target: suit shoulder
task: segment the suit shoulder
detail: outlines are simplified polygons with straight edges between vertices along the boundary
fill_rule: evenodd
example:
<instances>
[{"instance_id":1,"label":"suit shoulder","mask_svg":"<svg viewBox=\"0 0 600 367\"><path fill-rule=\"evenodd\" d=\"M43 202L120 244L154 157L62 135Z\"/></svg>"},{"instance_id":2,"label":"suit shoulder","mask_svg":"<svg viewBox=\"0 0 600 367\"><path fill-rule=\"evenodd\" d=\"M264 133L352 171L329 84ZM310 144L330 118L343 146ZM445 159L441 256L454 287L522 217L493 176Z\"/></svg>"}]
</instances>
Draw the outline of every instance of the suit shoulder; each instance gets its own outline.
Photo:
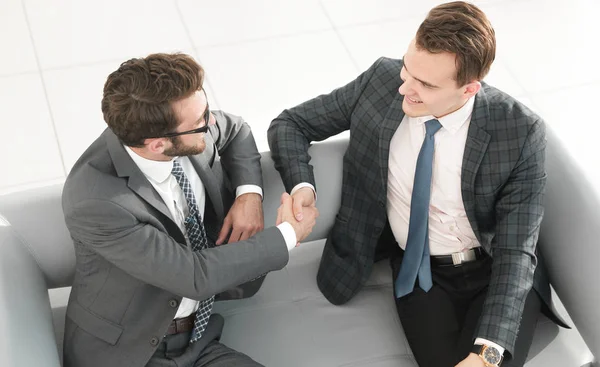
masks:
<instances>
[{"instance_id":1,"label":"suit shoulder","mask_svg":"<svg viewBox=\"0 0 600 367\"><path fill-rule=\"evenodd\" d=\"M382 77L383 76L390 76L394 79L399 79L399 75L401 68L402 70L403 63L401 59L394 59L386 57L381 57L370 67L373 71L374 76Z\"/></svg>"},{"instance_id":2,"label":"suit shoulder","mask_svg":"<svg viewBox=\"0 0 600 367\"><path fill-rule=\"evenodd\" d=\"M244 120L241 116L227 112L220 110L212 110L212 108L210 112L214 115L217 120L218 121L222 121L221 120L229 122L238 123L244 122Z\"/></svg>"},{"instance_id":3,"label":"suit shoulder","mask_svg":"<svg viewBox=\"0 0 600 367\"><path fill-rule=\"evenodd\" d=\"M101 136L90 145L73 166L68 175L64 185L62 195L63 209L66 211L75 204L83 200L102 199L110 198L115 196L115 191L106 192L122 185L123 179L118 177L104 140Z\"/></svg>"},{"instance_id":4,"label":"suit shoulder","mask_svg":"<svg viewBox=\"0 0 600 367\"><path fill-rule=\"evenodd\" d=\"M500 127L510 128L523 127L531 128L536 124L543 126L544 122L540 116L530 108L510 95L488 84L482 83L482 90L486 98L491 120Z\"/></svg>"},{"instance_id":5,"label":"suit shoulder","mask_svg":"<svg viewBox=\"0 0 600 367\"><path fill-rule=\"evenodd\" d=\"M387 91L386 95L389 95L391 99L396 96L398 88L401 84L400 73L402 66L402 60L384 57L380 57L363 75L367 77L367 82L365 91L368 98L372 98L372 95Z\"/></svg>"}]
</instances>

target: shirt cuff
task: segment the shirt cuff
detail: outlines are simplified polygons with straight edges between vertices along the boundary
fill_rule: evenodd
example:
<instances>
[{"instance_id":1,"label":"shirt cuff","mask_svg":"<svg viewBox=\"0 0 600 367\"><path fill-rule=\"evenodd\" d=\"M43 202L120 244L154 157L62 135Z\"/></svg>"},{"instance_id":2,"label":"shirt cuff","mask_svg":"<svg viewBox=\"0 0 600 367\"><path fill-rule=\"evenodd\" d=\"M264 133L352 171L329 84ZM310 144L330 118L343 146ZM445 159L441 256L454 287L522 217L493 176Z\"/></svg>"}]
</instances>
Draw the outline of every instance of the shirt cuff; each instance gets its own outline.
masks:
<instances>
[{"instance_id":1,"label":"shirt cuff","mask_svg":"<svg viewBox=\"0 0 600 367\"><path fill-rule=\"evenodd\" d=\"M287 247L289 252L290 251L297 246L297 242L296 234L291 224L287 222L283 222L277 226L283 236Z\"/></svg>"},{"instance_id":2,"label":"shirt cuff","mask_svg":"<svg viewBox=\"0 0 600 367\"><path fill-rule=\"evenodd\" d=\"M476 338L474 344L491 346L495 348L502 354L504 353L505 349L497 344L486 339L480 338Z\"/></svg>"},{"instance_id":3,"label":"shirt cuff","mask_svg":"<svg viewBox=\"0 0 600 367\"><path fill-rule=\"evenodd\" d=\"M302 188L307 187L311 188L314 194L315 198L315 203L317 199L317 196L315 188L312 184L304 182L295 186L290 193L290 195L292 195L297 191Z\"/></svg>"},{"instance_id":4,"label":"shirt cuff","mask_svg":"<svg viewBox=\"0 0 600 367\"><path fill-rule=\"evenodd\" d=\"M262 188L256 185L241 185L237 187L236 192L236 198L244 194L251 193L256 193L263 197L263 192Z\"/></svg>"}]
</instances>

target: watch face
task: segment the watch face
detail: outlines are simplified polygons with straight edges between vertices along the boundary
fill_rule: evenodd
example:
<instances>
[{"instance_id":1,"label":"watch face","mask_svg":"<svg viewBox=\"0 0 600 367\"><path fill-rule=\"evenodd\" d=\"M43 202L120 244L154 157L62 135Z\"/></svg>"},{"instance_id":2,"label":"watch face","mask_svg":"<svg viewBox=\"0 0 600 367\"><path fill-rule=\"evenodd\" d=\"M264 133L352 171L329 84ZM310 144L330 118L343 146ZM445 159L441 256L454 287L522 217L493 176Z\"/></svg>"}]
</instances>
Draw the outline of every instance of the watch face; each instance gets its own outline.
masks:
<instances>
[{"instance_id":1,"label":"watch face","mask_svg":"<svg viewBox=\"0 0 600 367\"><path fill-rule=\"evenodd\" d=\"M497 349L493 347L489 346L485 350L483 354L483 357L486 363L493 365L497 365L500 363L501 359L501 355Z\"/></svg>"}]
</instances>

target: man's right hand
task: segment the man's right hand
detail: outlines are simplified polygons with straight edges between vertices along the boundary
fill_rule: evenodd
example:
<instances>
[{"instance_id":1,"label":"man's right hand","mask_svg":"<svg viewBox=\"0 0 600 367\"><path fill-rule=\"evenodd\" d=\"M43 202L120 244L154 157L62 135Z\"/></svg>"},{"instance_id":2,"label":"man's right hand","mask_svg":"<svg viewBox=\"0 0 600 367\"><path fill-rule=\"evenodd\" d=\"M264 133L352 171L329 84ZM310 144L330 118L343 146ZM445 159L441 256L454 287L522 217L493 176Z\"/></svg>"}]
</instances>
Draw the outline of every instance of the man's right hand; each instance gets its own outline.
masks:
<instances>
[{"instance_id":1,"label":"man's right hand","mask_svg":"<svg viewBox=\"0 0 600 367\"><path fill-rule=\"evenodd\" d=\"M315 194L312 188L308 187L303 187L293 193L292 197L293 201L293 212L297 221L302 221L304 216L304 208L309 207L315 207Z\"/></svg>"},{"instance_id":2,"label":"man's right hand","mask_svg":"<svg viewBox=\"0 0 600 367\"><path fill-rule=\"evenodd\" d=\"M314 204L314 195L309 187L309 191L313 198L313 205L309 206L301 206L302 217L301 221L297 220L297 213L294 209L295 200L287 193L283 193L281 200L281 205L278 209L277 225L283 222L287 222L291 224L296 234L297 242L299 243L305 239L312 231L313 228L316 223L316 219L319 215L318 210ZM300 189L296 194L305 189Z\"/></svg>"}]
</instances>

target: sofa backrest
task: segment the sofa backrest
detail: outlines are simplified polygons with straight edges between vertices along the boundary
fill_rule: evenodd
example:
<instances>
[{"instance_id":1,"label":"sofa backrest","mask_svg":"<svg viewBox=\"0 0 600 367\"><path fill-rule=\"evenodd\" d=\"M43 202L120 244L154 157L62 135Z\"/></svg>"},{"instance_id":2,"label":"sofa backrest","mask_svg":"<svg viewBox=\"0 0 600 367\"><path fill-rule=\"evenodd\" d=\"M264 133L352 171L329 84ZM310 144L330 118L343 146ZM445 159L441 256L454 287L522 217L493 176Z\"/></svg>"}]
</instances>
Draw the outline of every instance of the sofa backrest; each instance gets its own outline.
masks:
<instances>
[{"instance_id":1,"label":"sofa backrest","mask_svg":"<svg viewBox=\"0 0 600 367\"><path fill-rule=\"evenodd\" d=\"M0 215L4 216L21 239L22 243L29 252L44 274L48 288L55 288L68 286L72 284L75 262L75 256L72 242L64 220L61 203L62 184L28 190L7 195L0 196Z\"/></svg>"},{"instance_id":2,"label":"sofa backrest","mask_svg":"<svg viewBox=\"0 0 600 367\"><path fill-rule=\"evenodd\" d=\"M552 130L548 129L547 170L548 176L544 218L541 229L538 245L543 253L553 287L589 348L596 358L600 358L600 284L598 280L600 276L598 265L600 261L600 154L589 156L587 162L574 158L559 137Z\"/></svg>"},{"instance_id":3,"label":"sofa backrest","mask_svg":"<svg viewBox=\"0 0 600 367\"><path fill-rule=\"evenodd\" d=\"M317 192L317 207L319 211L317 222L311 234L305 241L309 241L326 238L333 224L341 203L342 169L342 159L348 145L348 139L330 141L312 145L309 151L312 158L311 162L313 166ZM275 169L270 152L264 152L262 156L262 164L264 187L264 210L265 226L273 225L277 217L277 210L280 205L280 197L285 190L279 174Z\"/></svg>"}]
</instances>

